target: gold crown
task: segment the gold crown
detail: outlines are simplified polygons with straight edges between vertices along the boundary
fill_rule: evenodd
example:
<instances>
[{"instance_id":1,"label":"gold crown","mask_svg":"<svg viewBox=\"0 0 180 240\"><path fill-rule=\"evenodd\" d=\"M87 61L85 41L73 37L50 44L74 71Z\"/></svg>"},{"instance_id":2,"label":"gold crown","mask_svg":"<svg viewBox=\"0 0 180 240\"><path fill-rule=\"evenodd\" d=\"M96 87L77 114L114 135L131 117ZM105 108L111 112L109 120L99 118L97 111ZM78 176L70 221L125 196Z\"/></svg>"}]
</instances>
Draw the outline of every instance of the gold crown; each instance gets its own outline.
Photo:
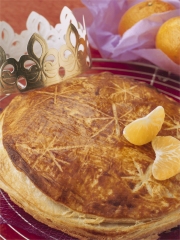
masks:
<instances>
[{"instance_id":1,"label":"gold crown","mask_svg":"<svg viewBox=\"0 0 180 240\"><path fill-rule=\"evenodd\" d=\"M38 33L34 33L30 38L27 45L27 54L21 56L18 62L15 58L7 58L4 50L0 45L0 95L8 94L12 93L23 92L30 90L47 86L58 83L62 81L80 74L83 72L88 70L91 66L91 60L89 47L86 34L81 35L74 25L70 22L64 37L65 43L61 46L59 50L52 48L48 49L48 45L42 36ZM38 55L35 50L35 44L39 45L40 49L40 54Z\"/></svg>"}]
</instances>

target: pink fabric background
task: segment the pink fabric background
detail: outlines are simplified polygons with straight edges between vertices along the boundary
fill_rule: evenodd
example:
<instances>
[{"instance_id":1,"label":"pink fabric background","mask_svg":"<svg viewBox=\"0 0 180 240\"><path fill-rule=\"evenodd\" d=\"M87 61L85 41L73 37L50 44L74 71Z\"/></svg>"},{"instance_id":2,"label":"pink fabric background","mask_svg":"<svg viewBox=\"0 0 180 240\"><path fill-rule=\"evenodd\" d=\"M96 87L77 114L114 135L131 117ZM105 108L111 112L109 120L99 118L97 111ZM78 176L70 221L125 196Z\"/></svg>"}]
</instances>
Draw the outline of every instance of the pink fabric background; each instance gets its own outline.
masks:
<instances>
[{"instance_id":1,"label":"pink fabric background","mask_svg":"<svg viewBox=\"0 0 180 240\"><path fill-rule=\"evenodd\" d=\"M137 3L144 1L145 0L81 0L86 7L87 8L76 8L73 12L78 20L82 22L82 15L84 15L88 34L88 38L91 46L99 51L103 58L108 58L113 59L119 61L144 61L146 60L158 66L159 67L177 74L180 75L180 66L167 57L162 51L155 48L155 38L158 30L161 25L168 19L176 16L180 16L180 0L163 0L172 4L176 7L176 10L165 12L166 13L154 14L147 18L142 20L136 24L123 35L123 37L120 36L117 31L119 22L122 16L126 10Z\"/></svg>"}]
</instances>

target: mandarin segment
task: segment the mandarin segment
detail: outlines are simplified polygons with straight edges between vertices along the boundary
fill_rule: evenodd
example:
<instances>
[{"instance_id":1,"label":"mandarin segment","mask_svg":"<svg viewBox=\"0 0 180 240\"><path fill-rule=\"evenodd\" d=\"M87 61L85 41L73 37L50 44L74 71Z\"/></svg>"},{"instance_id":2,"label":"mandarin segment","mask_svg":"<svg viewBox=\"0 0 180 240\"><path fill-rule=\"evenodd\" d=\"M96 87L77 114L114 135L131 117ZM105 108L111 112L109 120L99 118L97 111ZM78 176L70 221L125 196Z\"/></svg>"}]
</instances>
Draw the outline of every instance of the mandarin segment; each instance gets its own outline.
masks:
<instances>
[{"instance_id":1,"label":"mandarin segment","mask_svg":"<svg viewBox=\"0 0 180 240\"><path fill-rule=\"evenodd\" d=\"M155 179L160 180L165 180L170 178L174 176L179 173L180 173L180 141L177 139L171 136L157 136L152 142L152 146L155 152L156 156L155 160L152 167L152 173Z\"/></svg>"},{"instance_id":2,"label":"mandarin segment","mask_svg":"<svg viewBox=\"0 0 180 240\"><path fill-rule=\"evenodd\" d=\"M145 117L139 118L135 120L129 124L124 128L123 133L124 137L131 143L137 145L142 145L150 142L154 138L155 138L158 133L160 130L164 121L165 116L165 112L163 107L161 106L159 106L156 108L147 115Z\"/></svg>"}]
</instances>

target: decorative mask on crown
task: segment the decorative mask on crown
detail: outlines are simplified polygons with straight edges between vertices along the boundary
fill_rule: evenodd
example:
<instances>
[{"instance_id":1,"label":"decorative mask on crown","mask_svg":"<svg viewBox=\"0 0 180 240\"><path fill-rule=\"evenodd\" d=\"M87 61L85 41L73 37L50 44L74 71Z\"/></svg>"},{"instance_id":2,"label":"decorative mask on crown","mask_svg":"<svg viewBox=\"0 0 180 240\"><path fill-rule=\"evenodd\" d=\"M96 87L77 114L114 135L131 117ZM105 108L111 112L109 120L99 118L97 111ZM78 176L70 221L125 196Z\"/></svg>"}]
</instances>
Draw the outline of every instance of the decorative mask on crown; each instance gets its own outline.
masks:
<instances>
[{"instance_id":1,"label":"decorative mask on crown","mask_svg":"<svg viewBox=\"0 0 180 240\"><path fill-rule=\"evenodd\" d=\"M60 15L60 24L57 24L54 29L45 18L34 12L31 13L27 21L27 30L23 31L20 35L15 34L10 25L5 22L0 22L0 95L13 93L22 92L55 84L67 79L78 75L88 70L91 66L91 60L89 47L87 39L85 24L83 19L83 26L76 20L70 9L64 7Z\"/></svg>"}]
</instances>

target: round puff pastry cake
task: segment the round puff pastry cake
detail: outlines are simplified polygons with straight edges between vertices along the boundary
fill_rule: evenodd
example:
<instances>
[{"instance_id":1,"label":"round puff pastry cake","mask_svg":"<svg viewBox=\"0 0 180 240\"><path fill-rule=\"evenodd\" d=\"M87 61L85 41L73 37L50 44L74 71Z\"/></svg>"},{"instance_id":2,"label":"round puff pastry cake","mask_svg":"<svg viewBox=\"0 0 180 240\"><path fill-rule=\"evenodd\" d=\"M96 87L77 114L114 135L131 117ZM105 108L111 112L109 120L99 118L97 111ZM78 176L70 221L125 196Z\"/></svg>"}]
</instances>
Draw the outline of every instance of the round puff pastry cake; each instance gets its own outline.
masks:
<instances>
[{"instance_id":1,"label":"round puff pastry cake","mask_svg":"<svg viewBox=\"0 0 180 240\"><path fill-rule=\"evenodd\" d=\"M7 192L13 201L38 220L52 227L60 230L80 239L153 239L157 239L159 233L180 224L180 174L163 181L156 180L152 175L152 165L155 158L155 154L150 143L140 146L136 146L128 142L122 134L124 127L133 120L144 116L160 105L164 107L166 115L162 128L158 135L165 136L169 135L180 139L178 126L180 113L180 107L178 103L168 98L149 85L108 73L103 73L86 77L79 77L39 90L16 96L0 116L0 187Z\"/></svg>"}]
</instances>

